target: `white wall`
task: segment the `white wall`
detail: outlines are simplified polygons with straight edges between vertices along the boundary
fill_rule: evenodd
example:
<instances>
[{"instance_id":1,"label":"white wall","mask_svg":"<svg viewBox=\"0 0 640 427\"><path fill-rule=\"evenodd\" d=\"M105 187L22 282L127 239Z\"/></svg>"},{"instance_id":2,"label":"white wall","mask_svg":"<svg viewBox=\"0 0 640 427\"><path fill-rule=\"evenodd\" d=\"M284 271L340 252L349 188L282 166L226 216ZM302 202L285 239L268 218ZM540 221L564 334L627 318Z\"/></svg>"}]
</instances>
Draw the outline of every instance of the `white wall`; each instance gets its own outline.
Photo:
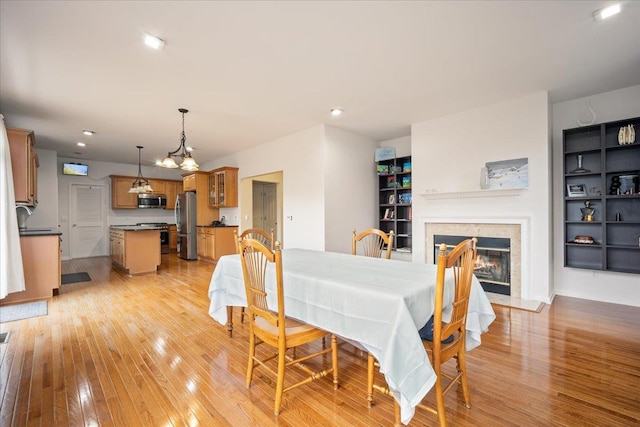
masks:
<instances>
[{"instance_id":1,"label":"white wall","mask_svg":"<svg viewBox=\"0 0 640 427\"><path fill-rule=\"evenodd\" d=\"M379 142L378 147L394 147L395 149L396 157L403 157L412 155L411 148L411 135L389 140L386 140Z\"/></svg>"},{"instance_id":2,"label":"white wall","mask_svg":"<svg viewBox=\"0 0 640 427\"><path fill-rule=\"evenodd\" d=\"M292 135L277 139L253 148L236 153L203 165L202 170L208 170L223 166L239 166L239 179L283 171L283 207L284 213L283 240L288 248L298 247L319 250L336 250L350 252L351 229L362 224L375 224L375 181L373 156L376 143L368 138L325 125L320 125ZM227 208L219 212L234 221L240 215L240 208ZM242 229L252 226L243 223L241 218Z\"/></svg>"},{"instance_id":3,"label":"white wall","mask_svg":"<svg viewBox=\"0 0 640 427\"><path fill-rule=\"evenodd\" d=\"M375 170L375 150L377 143L372 139L330 126L325 126L325 166L324 170L325 178L325 250L334 252L351 253L351 237L354 227L358 232L370 228L378 228L377 189L377 178Z\"/></svg>"},{"instance_id":4,"label":"white wall","mask_svg":"<svg viewBox=\"0 0 640 427\"><path fill-rule=\"evenodd\" d=\"M58 213L58 222L62 236L62 259L69 259L69 194L70 184L103 185L105 189L102 201L109 207L107 211L107 225L127 225L142 222L161 222L174 223L174 210L148 209L111 209L111 182L110 175L137 176L138 170L137 165L104 162L58 157L56 169L57 173ZM157 167L150 167L142 166L142 173L145 178L156 178L181 180L181 170L174 170ZM89 165L89 176L83 177L62 175L62 166L63 162L79 162ZM105 230L104 238L108 240L108 230ZM103 255L108 255L108 248Z\"/></svg>"},{"instance_id":5,"label":"white wall","mask_svg":"<svg viewBox=\"0 0 640 427\"><path fill-rule=\"evenodd\" d=\"M562 209L564 193L563 177L562 130L578 127L577 120L578 114L583 122L589 118L587 101L596 113L596 124L640 116L640 84L636 86L560 103L553 104L553 170L555 178L553 183L554 193L554 203L558 208L554 210L553 245L555 256L554 274L555 292L560 295L635 306L640 306L640 275L569 268L564 266L563 256L564 252L563 213Z\"/></svg>"},{"instance_id":6,"label":"white wall","mask_svg":"<svg viewBox=\"0 0 640 427\"><path fill-rule=\"evenodd\" d=\"M37 172L38 176L37 183L37 194L38 204L33 215L28 218L27 223L27 228L50 228L54 230L58 229L58 217L57 213L58 209L57 158L57 153L54 151L35 148L38 155L39 165Z\"/></svg>"},{"instance_id":7,"label":"white wall","mask_svg":"<svg viewBox=\"0 0 640 427\"><path fill-rule=\"evenodd\" d=\"M315 127L244 150L202 165L201 170L209 170L223 166L239 166L239 179L283 171L283 207L284 213L283 240L288 248L296 247L323 250L325 246L324 235L324 164L324 124ZM240 208L228 208L220 211L229 219L240 215ZM242 229L251 227L241 223Z\"/></svg>"},{"instance_id":8,"label":"white wall","mask_svg":"<svg viewBox=\"0 0 640 427\"><path fill-rule=\"evenodd\" d=\"M530 235L523 238L531 245L522 252L529 253L528 264L535 273L535 277L522 278L531 284L529 291L523 290L522 298L549 302L553 295L550 234L551 220L549 214L551 207L549 116L548 96L546 92L539 92L520 98L412 125L413 235L413 262L433 262L425 259L425 217L466 217L475 218L492 217L529 217ZM519 158L529 158L529 188L523 194L516 196L488 198L471 198L428 200L420 195L426 192L463 192L479 189L480 169L486 162Z\"/></svg>"}]
</instances>

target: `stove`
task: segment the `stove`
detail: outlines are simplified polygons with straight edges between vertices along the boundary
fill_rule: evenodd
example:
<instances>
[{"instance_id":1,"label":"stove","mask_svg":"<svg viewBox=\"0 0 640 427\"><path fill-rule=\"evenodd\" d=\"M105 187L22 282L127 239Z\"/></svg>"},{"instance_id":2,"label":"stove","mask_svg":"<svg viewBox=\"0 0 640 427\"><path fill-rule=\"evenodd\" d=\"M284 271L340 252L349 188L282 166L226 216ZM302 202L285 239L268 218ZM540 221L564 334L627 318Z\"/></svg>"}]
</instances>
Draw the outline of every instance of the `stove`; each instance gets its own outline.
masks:
<instances>
[{"instance_id":1,"label":"stove","mask_svg":"<svg viewBox=\"0 0 640 427\"><path fill-rule=\"evenodd\" d=\"M161 253L170 253L169 240L169 225L166 223L137 223L136 226L147 227L152 227L160 229Z\"/></svg>"}]
</instances>

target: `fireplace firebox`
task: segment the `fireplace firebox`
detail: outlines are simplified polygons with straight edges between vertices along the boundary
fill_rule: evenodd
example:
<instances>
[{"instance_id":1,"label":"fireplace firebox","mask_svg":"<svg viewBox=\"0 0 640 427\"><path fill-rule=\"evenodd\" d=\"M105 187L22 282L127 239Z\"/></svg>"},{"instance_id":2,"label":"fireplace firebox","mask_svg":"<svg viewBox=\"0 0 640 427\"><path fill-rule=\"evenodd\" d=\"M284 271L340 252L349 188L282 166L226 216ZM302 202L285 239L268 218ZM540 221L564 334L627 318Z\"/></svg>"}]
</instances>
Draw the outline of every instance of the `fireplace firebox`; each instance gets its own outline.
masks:
<instances>
[{"instance_id":1,"label":"fireplace firebox","mask_svg":"<svg viewBox=\"0 0 640 427\"><path fill-rule=\"evenodd\" d=\"M474 269L474 273L480 283L485 291L506 295L510 295L511 274L510 269L511 264L510 259L510 238L477 237L478 241L477 246L477 254ZM451 249L461 242L472 237L464 236L434 235L434 263L437 263L437 259L440 244L445 243Z\"/></svg>"}]
</instances>

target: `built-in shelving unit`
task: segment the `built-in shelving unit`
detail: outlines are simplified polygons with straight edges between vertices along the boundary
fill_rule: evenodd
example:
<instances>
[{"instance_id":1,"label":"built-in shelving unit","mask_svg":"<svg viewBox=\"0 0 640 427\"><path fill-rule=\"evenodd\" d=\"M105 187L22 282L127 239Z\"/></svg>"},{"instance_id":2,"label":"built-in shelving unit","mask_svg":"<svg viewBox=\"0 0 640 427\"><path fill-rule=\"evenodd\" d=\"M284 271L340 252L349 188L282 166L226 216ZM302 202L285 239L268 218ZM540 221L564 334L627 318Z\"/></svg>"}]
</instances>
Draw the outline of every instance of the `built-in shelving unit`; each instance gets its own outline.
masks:
<instances>
[{"instance_id":1,"label":"built-in shelving unit","mask_svg":"<svg viewBox=\"0 0 640 427\"><path fill-rule=\"evenodd\" d=\"M640 173L640 141L630 144L620 144L618 137L620 130L623 126L633 125L636 130L640 130L640 117L573 129L563 130L564 182L564 226L565 266L595 270L605 270L640 274L640 185L637 180ZM592 217L585 218L582 210L588 200L594 210ZM593 243L575 243L576 236L588 236L593 238ZM615 186L615 182L621 182L620 191ZM578 170L579 157L582 170Z\"/></svg>"},{"instance_id":2,"label":"built-in shelving unit","mask_svg":"<svg viewBox=\"0 0 640 427\"><path fill-rule=\"evenodd\" d=\"M406 156L377 162L379 185L379 228L387 233L393 230L395 235L394 239L393 250L400 252L412 252L412 221L411 156Z\"/></svg>"}]
</instances>

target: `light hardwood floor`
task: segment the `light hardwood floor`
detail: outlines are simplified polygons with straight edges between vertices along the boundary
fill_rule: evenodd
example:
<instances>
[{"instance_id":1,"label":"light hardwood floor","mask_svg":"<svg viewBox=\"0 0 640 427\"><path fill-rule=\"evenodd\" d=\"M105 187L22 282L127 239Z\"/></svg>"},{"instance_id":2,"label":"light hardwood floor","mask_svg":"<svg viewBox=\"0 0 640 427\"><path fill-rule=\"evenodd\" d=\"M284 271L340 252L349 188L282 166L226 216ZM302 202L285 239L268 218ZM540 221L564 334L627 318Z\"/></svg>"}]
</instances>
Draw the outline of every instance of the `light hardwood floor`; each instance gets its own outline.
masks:
<instances>
[{"instance_id":1,"label":"light hardwood floor","mask_svg":"<svg viewBox=\"0 0 640 427\"><path fill-rule=\"evenodd\" d=\"M236 309L234 337L229 339L225 328L209 317L207 291L214 265L177 259L174 255L164 255L160 273L131 277L110 268L109 258L103 257L63 262L63 273L88 271L93 281L61 286L60 295L49 300L47 316L0 324L1 332L11 331L9 343L0 345L0 426L14 426L389 426L393 424L393 407L389 399L376 394L374 408L366 408L366 361L343 345L340 351L340 389L334 392L329 380L315 382L284 395L281 415L273 416L274 384L257 370L251 389L244 388L247 359L247 324L240 324ZM451 392L446 399L448 421L454 426L631 426L640 424L640 308L557 297L552 306L545 306L540 313L494 306L498 318L482 338L482 345L467 354L473 408L464 408L460 392ZM410 426L437 425L434 415L419 411Z\"/></svg>"}]
</instances>

